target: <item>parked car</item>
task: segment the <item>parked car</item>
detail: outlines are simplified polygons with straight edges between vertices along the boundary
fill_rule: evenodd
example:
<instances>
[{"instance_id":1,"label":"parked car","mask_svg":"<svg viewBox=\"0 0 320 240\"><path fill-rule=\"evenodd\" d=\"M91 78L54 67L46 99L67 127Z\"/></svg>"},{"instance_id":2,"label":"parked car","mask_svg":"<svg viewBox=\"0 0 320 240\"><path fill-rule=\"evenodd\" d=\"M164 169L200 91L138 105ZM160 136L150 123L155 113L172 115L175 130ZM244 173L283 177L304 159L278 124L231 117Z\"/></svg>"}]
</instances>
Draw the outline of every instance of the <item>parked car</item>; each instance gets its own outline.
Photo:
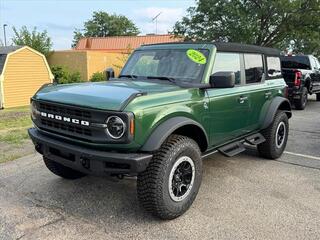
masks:
<instances>
[{"instance_id":1,"label":"parked car","mask_svg":"<svg viewBox=\"0 0 320 240\"><path fill-rule=\"evenodd\" d=\"M39 90L32 99L32 119L35 127L28 130L37 152L43 155L44 163L51 172L66 179L76 179L90 174L103 176L109 174L137 176L137 190L138 198L144 208L161 219L173 219L186 212L196 197L201 184L203 168L202 159L218 151L227 156L231 157L245 150L245 143L257 147L260 156L269 159L275 159L281 156L286 146L289 128L288 120L291 116L291 106L286 96L287 86L281 75L280 54L279 50L248 45L225 43L178 43L142 46L133 53L117 79L111 78L108 82L62 85L50 85ZM107 76L112 77L114 73L109 68Z\"/></svg>"},{"instance_id":2,"label":"parked car","mask_svg":"<svg viewBox=\"0 0 320 240\"><path fill-rule=\"evenodd\" d=\"M281 61L283 76L285 80L289 87L289 99L294 105L296 109L301 110L305 109L307 102L308 98L308 94L316 94L317 101L320 101L320 64L317 58L311 55L298 55L294 56L282 56Z\"/></svg>"}]
</instances>

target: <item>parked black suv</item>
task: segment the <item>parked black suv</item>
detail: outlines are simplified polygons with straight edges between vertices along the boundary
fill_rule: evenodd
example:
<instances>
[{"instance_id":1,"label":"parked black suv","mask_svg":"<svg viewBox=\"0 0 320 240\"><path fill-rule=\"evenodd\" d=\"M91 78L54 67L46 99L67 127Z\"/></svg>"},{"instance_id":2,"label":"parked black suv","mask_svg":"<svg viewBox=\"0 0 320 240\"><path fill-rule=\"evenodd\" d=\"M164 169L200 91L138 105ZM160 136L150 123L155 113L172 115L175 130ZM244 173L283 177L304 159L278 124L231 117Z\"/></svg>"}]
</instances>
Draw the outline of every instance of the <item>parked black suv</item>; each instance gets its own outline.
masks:
<instances>
[{"instance_id":1,"label":"parked black suv","mask_svg":"<svg viewBox=\"0 0 320 240\"><path fill-rule=\"evenodd\" d=\"M317 98L317 101L320 101L320 64L317 58L311 55L299 55L295 56L282 56L281 59L282 70L283 76L289 88L289 97L290 101L294 104L296 109L303 110L306 106L308 94L316 94Z\"/></svg>"}]
</instances>

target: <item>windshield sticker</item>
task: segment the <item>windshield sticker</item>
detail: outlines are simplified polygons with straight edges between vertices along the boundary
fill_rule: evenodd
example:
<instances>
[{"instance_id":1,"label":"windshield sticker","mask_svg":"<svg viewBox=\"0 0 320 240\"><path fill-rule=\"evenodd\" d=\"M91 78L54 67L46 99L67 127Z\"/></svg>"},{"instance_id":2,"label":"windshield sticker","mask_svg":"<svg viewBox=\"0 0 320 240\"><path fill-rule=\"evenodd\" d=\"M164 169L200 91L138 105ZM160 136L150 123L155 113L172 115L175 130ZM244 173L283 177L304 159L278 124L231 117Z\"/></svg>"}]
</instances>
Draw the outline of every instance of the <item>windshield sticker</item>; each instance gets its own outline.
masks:
<instances>
[{"instance_id":1,"label":"windshield sticker","mask_svg":"<svg viewBox=\"0 0 320 240\"><path fill-rule=\"evenodd\" d=\"M188 55L189 59L196 63L201 64L206 64L207 59L206 58L204 54L199 51L193 49L189 49L187 52L187 57Z\"/></svg>"}]
</instances>

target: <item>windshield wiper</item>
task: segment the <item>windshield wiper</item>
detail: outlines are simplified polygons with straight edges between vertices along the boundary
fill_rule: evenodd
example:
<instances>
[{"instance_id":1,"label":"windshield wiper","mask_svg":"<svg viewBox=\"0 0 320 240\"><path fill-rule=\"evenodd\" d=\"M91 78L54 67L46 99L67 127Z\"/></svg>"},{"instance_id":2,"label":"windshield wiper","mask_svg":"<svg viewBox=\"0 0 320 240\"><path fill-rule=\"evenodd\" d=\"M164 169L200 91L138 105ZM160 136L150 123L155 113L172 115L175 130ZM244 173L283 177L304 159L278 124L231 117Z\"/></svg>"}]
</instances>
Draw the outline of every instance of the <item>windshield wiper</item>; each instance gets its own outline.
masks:
<instances>
[{"instance_id":1,"label":"windshield wiper","mask_svg":"<svg viewBox=\"0 0 320 240\"><path fill-rule=\"evenodd\" d=\"M167 80L173 83L176 83L176 79L171 77L167 77L159 76L160 77L156 76L148 76L147 79L156 79L163 80Z\"/></svg>"},{"instance_id":2,"label":"windshield wiper","mask_svg":"<svg viewBox=\"0 0 320 240\"><path fill-rule=\"evenodd\" d=\"M123 78L122 77L134 79L138 78L138 76L136 75L119 75L119 78Z\"/></svg>"}]
</instances>

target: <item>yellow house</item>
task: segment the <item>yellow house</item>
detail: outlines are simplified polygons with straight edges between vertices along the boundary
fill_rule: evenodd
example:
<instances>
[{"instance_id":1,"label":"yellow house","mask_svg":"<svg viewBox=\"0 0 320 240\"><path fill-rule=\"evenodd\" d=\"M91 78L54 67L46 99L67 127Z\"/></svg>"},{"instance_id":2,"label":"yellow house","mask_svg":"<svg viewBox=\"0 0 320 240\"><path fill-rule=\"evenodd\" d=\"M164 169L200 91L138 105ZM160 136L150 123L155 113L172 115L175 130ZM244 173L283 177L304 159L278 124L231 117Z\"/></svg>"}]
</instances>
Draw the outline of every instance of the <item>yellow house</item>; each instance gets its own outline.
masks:
<instances>
[{"instance_id":1,"label":"yellow house","mask_svg":"<svg viewBox=\"0 0 320 240\"><path fill-rule=\"evenodd\" d=\"M11 46L7 47L0 47L0 108L6 108L24 106L30 104L30 99L40 87L44 84L53 82L53 76L44 55L29 47L25 46L24 47L18 46Z\"/></svg>"},{"instance_id":2,"label":"yellow house","mask_svg":"<svg viewBox=\"0 0 320 240\"><path fill-rule=\"evenodd\" d=\"M80 74L82 79L86 81L90 80L93 74L97 72L104 72L108 68L113 68L116 75L118 75L124 63L128 56L128 53L117 53L101 51L79 50L67 50L63 51L55 51L48 56L48 61L50 66L63 66L67 67L71 71L78 71Z\"/></svg>"}]
</instances>

